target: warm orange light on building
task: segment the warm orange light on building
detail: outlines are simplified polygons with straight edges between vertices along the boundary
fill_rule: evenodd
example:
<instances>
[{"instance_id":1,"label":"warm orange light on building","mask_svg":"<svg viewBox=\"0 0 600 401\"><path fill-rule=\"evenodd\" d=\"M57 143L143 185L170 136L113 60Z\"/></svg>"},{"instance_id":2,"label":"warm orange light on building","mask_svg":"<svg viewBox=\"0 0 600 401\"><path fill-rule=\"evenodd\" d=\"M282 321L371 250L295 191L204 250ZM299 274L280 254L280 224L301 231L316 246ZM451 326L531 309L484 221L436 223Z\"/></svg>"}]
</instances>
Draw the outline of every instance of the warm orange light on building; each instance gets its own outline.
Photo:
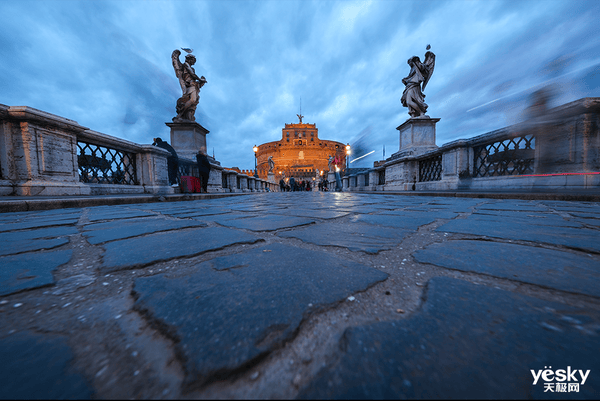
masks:
<instances>
[{"instance_id":1,"label":"warm orange light on building","mask_svg":"<svg viewBox=\"0 0 600 401\"><path fill-rule=\"evenodd\" d=\"M293 124L286 124L282 131L282 136L281 140L266 143L258 146L257 157L257 167L259 178L268 179L268 160L271 155L275 166L274 171L276 182L284 175L288 177L293 177L297 180L311 179L316 177L317 172L328 171L329 155L344 161L339 167L345 170L345 145L340 142L319 139L316 124L300 123Z\"/></svg>"}]
</instances>

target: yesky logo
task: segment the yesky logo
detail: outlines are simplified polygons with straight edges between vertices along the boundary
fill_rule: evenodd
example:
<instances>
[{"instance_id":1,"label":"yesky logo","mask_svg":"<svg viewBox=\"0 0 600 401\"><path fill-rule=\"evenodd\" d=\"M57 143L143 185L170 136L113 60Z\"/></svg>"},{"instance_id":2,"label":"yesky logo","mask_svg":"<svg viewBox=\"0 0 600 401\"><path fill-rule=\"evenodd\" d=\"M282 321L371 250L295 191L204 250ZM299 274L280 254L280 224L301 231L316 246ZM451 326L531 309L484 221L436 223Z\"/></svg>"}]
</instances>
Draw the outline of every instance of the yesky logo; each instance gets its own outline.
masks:
<instances>
[{"instance_id":1,"label":"yesky logo","mask_svg":"<svg viewBox=\"0 0 600 401\"><path fill-rule=\"evenodd\" d=\"M530 370L533 377L533 385L537 385L540 378L544 381L544 392L579 392L580 385L584 385L590 373L590 369L584 372L583 370L571 369L571 366L567 366L567 369L560 369L553 371L551 366L545 366L543 370ZM553 383L555 379L557 383ZM580 378L581 382L579 381L578 377Z\"/></svg>"}]
</instances>

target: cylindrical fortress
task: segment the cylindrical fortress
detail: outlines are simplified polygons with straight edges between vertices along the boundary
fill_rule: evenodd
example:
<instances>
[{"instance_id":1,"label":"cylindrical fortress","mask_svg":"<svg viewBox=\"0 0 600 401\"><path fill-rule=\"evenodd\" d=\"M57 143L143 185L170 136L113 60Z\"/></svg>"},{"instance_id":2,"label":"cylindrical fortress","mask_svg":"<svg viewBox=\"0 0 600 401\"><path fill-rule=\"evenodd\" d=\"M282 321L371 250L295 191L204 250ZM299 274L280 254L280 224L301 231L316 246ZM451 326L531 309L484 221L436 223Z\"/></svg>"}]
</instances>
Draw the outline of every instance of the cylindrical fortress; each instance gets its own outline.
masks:
<instances>
[{"instance_id":1,"label":"cylindrical fortress","mask_svg":"<svg viewBox=\"0 0 600 401\"><path fill-rule=\"evenodd\" d=\"M316 124L298 123L296 124L286 124L282 131L282 136L281 140L266 143L258 146L257 157L257 168L259 177L266 180L268 176L269 165L268 160L270 156L275 164L273 172L278 182L284 173L286 178L293 177L297 180L310 180L317 178L317 174L323 171L323 177L327 178L329 156L337 157L338 163L337 167L341 170L345 169L345 144L335 141L319 139ZM334 172L336 166L332 166Z\"/></svg>"}]
</instances>

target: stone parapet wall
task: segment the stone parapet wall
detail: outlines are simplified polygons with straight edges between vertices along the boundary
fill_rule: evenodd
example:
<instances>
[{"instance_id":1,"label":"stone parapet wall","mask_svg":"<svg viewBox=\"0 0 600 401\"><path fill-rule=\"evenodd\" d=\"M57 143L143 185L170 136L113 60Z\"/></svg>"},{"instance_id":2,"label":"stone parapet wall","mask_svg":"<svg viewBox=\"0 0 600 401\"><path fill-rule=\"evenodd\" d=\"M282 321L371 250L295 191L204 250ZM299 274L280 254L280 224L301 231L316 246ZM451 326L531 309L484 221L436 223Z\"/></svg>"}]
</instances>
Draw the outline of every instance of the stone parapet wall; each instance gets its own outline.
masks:
<instances>
[{"instance_id":1,"label":"stone parapet wall","mask_svg":"<svg viewBox=\"0 0 600 401\"><path fill-rule=\"evenodd\" d=\"M344 191L392 191L473 190L477 191L507 189L524 190L573 190L600 189L600 98L584 98L550 110L546 113L521 123L467 139L456 140L424 153L400 157L396 155L382 162L376 162L372 170L358 175L369 175L369 185L360 186L363 181L359 178L356 186L344 182ZM385 184L381 185L378 178L382 171L385 176Z\"/></svg>"}]
</instances>

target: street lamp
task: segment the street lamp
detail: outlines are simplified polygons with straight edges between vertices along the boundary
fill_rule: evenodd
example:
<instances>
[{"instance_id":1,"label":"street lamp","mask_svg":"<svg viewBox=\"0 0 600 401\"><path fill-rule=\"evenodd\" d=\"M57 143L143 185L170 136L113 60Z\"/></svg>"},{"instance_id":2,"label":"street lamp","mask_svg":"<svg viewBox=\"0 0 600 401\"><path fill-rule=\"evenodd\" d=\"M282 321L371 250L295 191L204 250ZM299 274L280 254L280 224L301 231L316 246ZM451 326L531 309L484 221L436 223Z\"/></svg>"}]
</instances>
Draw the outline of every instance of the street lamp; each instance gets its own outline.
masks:
<instances>
[{"instance_id":1,"label":"street lamp","mask_svg":"<svg viewBox=\"0 0 600 401\"><path fill-rule=\"evenodd\" d=\"M349 165L349 157L351 153L351 148L349 144L350 143L348 143L345 148L346 152L346 173L348 173Z\"/></svg>"},{"instance_id":2,"label":"street lamp","mask_svg":"<svg viewBox=\"0 0 600 401\"><path fill-rule=\"evenodd\" d=\"M258 178L257 167L257 157L258 147L255 145L253 148L253 149L255 156L255 172L254 177L257 178Z\"/></svg>"}]
</instances>

